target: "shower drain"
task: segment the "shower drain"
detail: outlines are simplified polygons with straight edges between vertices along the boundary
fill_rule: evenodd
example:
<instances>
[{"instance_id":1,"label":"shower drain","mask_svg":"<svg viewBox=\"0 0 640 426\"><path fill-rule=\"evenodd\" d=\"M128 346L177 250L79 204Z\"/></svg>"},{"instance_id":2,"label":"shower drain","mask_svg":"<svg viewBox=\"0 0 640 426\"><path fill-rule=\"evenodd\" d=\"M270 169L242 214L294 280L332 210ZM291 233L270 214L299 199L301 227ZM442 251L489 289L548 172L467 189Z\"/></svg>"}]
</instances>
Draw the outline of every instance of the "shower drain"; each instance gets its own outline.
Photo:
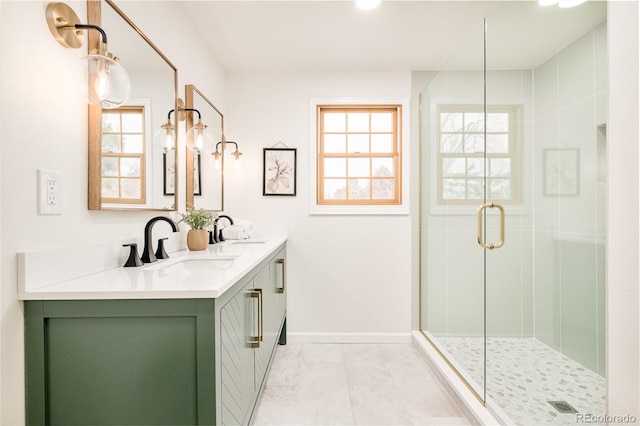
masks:
<instances>
[{"instance_id":1,"label":"shower drain","mask_svg":"<svg viewBox=\"0 0 640 426\"><path fill-rule=\"evenodd\" d=\"M578 411L568 403L565 401L547 401L548 403L561 413L578 413Z\"/></svg>"}]
</instances>

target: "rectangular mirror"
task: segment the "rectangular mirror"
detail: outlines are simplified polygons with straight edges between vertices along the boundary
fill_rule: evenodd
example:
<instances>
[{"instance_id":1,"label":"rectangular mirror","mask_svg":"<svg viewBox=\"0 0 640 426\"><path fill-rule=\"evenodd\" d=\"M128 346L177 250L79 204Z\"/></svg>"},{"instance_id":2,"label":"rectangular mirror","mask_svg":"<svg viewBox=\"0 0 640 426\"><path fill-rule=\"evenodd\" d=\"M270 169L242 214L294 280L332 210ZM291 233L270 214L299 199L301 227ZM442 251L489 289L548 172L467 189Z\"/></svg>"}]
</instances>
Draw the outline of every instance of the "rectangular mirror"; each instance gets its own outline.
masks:
<instances>
[{"instance_id":1,"label":"rectangular mirror","mask_svg":"<svg viewBox=\"0 0 640 426\"><path fill-rule=\"evenodd\" d=\"M185 171L186 187L186 207L203 208L215 211L223 211L223 180L224 160L222 155L216 160L212 153L187 150ZM207 131L213 136L215 143L222 140L224 129L224 120L223 115L199 89L193 85L185 85L186 128L190 129L198 118L198 114L190 109L195 109L200 115L202 121L207 127ZM221 143L217 152L222 152ZM188 131L187 138L193 135Z\"/></svg>"},{"instance_id":2,"label":"rectangular mirror","mask_svg":"<svg viewBox=\"0 0 640 426\"><path fill-rule=\"evenodd\" d=\"M178 179L175 140L172 149L154 144L154 134L167 120L168 114L177 107L177 69L167 58L111 0L96 1L88 0L87 5L88 22L102 27L108 35L108 49L117 56L131 79L131 95L125 105L112 109L103 109L98 106L89 105L89 193L88 206L89 210L176 210ZM91 31L89 35L89 49L96 48L99 41L97 32ZM170 115L175 126L175 112Z\"/></svg>"}]
</instances>

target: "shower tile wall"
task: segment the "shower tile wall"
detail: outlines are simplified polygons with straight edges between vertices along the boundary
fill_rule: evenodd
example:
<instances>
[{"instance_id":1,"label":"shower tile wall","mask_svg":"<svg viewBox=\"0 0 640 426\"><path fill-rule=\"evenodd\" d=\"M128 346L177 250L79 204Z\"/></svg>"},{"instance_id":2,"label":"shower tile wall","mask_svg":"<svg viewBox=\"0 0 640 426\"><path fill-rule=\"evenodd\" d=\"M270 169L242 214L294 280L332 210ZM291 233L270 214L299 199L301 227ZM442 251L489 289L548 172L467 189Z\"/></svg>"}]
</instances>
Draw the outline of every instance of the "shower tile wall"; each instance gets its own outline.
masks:
<instances>
[{"instance_id":1,"label":"shower tile wall","mask_svg":"<svg viewBox=\"0 0 640 426\"><path fill-rule=\"evenodd\" d=\"M606 23L603 23L554 56L534 69L534 93L535 199L534 204L535 232L535 335L538 339L574 359L597 373L604 375L604 287L605 283L604 258L604 209L597 206L604 201L602 173L598 177L598 163L606 150L602 148L602 125L606 123ZM545 195L543 186L545 169L544 149L579 148L579 193L574 195Z\"/></svg>"}]
</instances>

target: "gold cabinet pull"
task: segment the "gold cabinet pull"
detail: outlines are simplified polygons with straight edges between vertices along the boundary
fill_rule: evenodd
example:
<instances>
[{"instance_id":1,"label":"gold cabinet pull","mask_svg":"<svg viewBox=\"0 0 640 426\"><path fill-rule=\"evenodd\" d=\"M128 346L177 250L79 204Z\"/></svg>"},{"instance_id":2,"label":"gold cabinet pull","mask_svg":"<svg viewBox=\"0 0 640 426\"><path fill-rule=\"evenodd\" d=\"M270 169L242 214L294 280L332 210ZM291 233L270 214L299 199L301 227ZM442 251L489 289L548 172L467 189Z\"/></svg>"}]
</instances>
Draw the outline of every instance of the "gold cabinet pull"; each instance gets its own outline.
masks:
<instances>
[{"instance_id":1,"label":"gold cabinet pull","mask_svg":"<svg viewBox=\"0 0 640 426\"><path fill-rule=\"evenodd\" d=\"M262 289L256 289L258 293L259 297L258 298L258 329L259 333L258 338L259 338L259 342L262 342L264 338L264 333L263 326L264 322L263 313L263 294Z\"/></svg>"},{"instance_id":2,"label":"gold cabinet pull","mask_svg":"<svg viewBox=\"0 0 640 426\"><path fill-rule=\"evenodd\" d=\"M253 335L253 329L251 332L249 338L249 347L254 348L260 348L261 337L261 333L262 319L261 321L262 309L261 305L262 299L262 293L261 289L253 289L248 291L248 296L253 299L258 299L258 312L257 319L258 317L257 331L257 335Z\"/></svg>"},{"instance_id":3,"label":"gold cabinet pull","mask_svg":"<svg viewBox=\"0 0 640 426\"><path fill-rule=\"evenodd\" d=\"M477 216L477 239L478 243L482 248L491 250L500 248L504 245L505 239L505 212L504 207L500 205L492 202L482 204L478 209ZM483 211L487 208L498 208L500 213L500 239L496 244L490 243L488 244L484 242L483 233Z\"/></svg>"},{"instance_id":4,"label":"gold cabinet pull","mask_svg":"<svg viewBox=\"0 0 640 426\"><path fill-rule=\"evenodd\" d=\"M285 293L286 282L285 271L285 260L283 257L282 259L278 259L277 258L276 263L281 266L281 287L277 287L277 292L280 293Z\"/></svg>"}]
</instances>

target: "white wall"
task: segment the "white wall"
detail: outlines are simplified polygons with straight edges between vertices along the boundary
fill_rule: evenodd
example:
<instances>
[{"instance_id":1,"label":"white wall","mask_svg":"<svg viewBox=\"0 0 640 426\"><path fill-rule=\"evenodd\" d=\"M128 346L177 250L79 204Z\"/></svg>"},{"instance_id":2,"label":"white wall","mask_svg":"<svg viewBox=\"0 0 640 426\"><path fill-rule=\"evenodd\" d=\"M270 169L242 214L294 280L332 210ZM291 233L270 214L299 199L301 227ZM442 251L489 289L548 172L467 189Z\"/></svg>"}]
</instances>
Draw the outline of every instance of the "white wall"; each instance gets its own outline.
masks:
<instances>
[{"instance_id":1,"label":"white wall","mask_svg":"<svg viewBox=\"0 0 640 426\"><path fill-rule=\"evenodd\" d=\"M638 77L640 73L638 59L640 46L639 39L639 29L640 15L637 1L629 2L608 2L609 105L608 130L608 173L609 185L608 204L607 345L607 413L611 415L634 415L640 420L640 311L639 235L639 136L638 118L640 114Z\"/></svg>"},{"instance_id":2,"label":"white wall","mask_svg":"<svg viewBox=\"0 0 640 426\"><path fill-rule=\"evenodd\" d=\"M3 1L0 22L0 117L1 123L0 132L1 232L0 349L0 425L19 425L24 423L24 365L22 304L17 301L16 252L125 239L141 239L145 222L158 212L104 212L87 210L87 107L78 90L78 82L67 77L84 49L72 50L61 47L50 34L45 19L46 1ZM184 84L195 83L212 101L224 108L225 94L225 73L185 20L178 19L184 13L177 2L122 2L122 8L171 60L179 69L179 92L184 98ZM40 167L64 172L64 211L62 216L37 216L36 211L36 171ZM165 231L175 247L185 243L183 236L172 236L169 229L159 226L154 232L160 237ZM80 17L86 17L86 4L81 1L68 2ZM16 33L29 35L17 40ZM184 194L179 204L184 206Z\"/></svg>"},{"instance_id":3,"label":"white wall","mask_svg":"<svg viewBox=\"0 0 640 426\"><path fill-rule=\"evenodd\" d=\"M241 170L229 170L225 183L225 209L229 214L259 223L284 223L288 225L288 331L293 340L330 340L334 341L360 339L379 341L398 338L398 333L408 337L411 329L411 290L410 275L411 225L409 216L309 216L309 197L315 197L309 190L309 154L314 141L310 141L309 104L311 97L411 97L411 76L410 72L362 73L285 74L229 73L227 138L238 142L243 153ZM262 195L262 149L280 142L297 149L297 197L271 197ZM369 332L376 336L363 336Z\"/></svg>"}]
</instances>

